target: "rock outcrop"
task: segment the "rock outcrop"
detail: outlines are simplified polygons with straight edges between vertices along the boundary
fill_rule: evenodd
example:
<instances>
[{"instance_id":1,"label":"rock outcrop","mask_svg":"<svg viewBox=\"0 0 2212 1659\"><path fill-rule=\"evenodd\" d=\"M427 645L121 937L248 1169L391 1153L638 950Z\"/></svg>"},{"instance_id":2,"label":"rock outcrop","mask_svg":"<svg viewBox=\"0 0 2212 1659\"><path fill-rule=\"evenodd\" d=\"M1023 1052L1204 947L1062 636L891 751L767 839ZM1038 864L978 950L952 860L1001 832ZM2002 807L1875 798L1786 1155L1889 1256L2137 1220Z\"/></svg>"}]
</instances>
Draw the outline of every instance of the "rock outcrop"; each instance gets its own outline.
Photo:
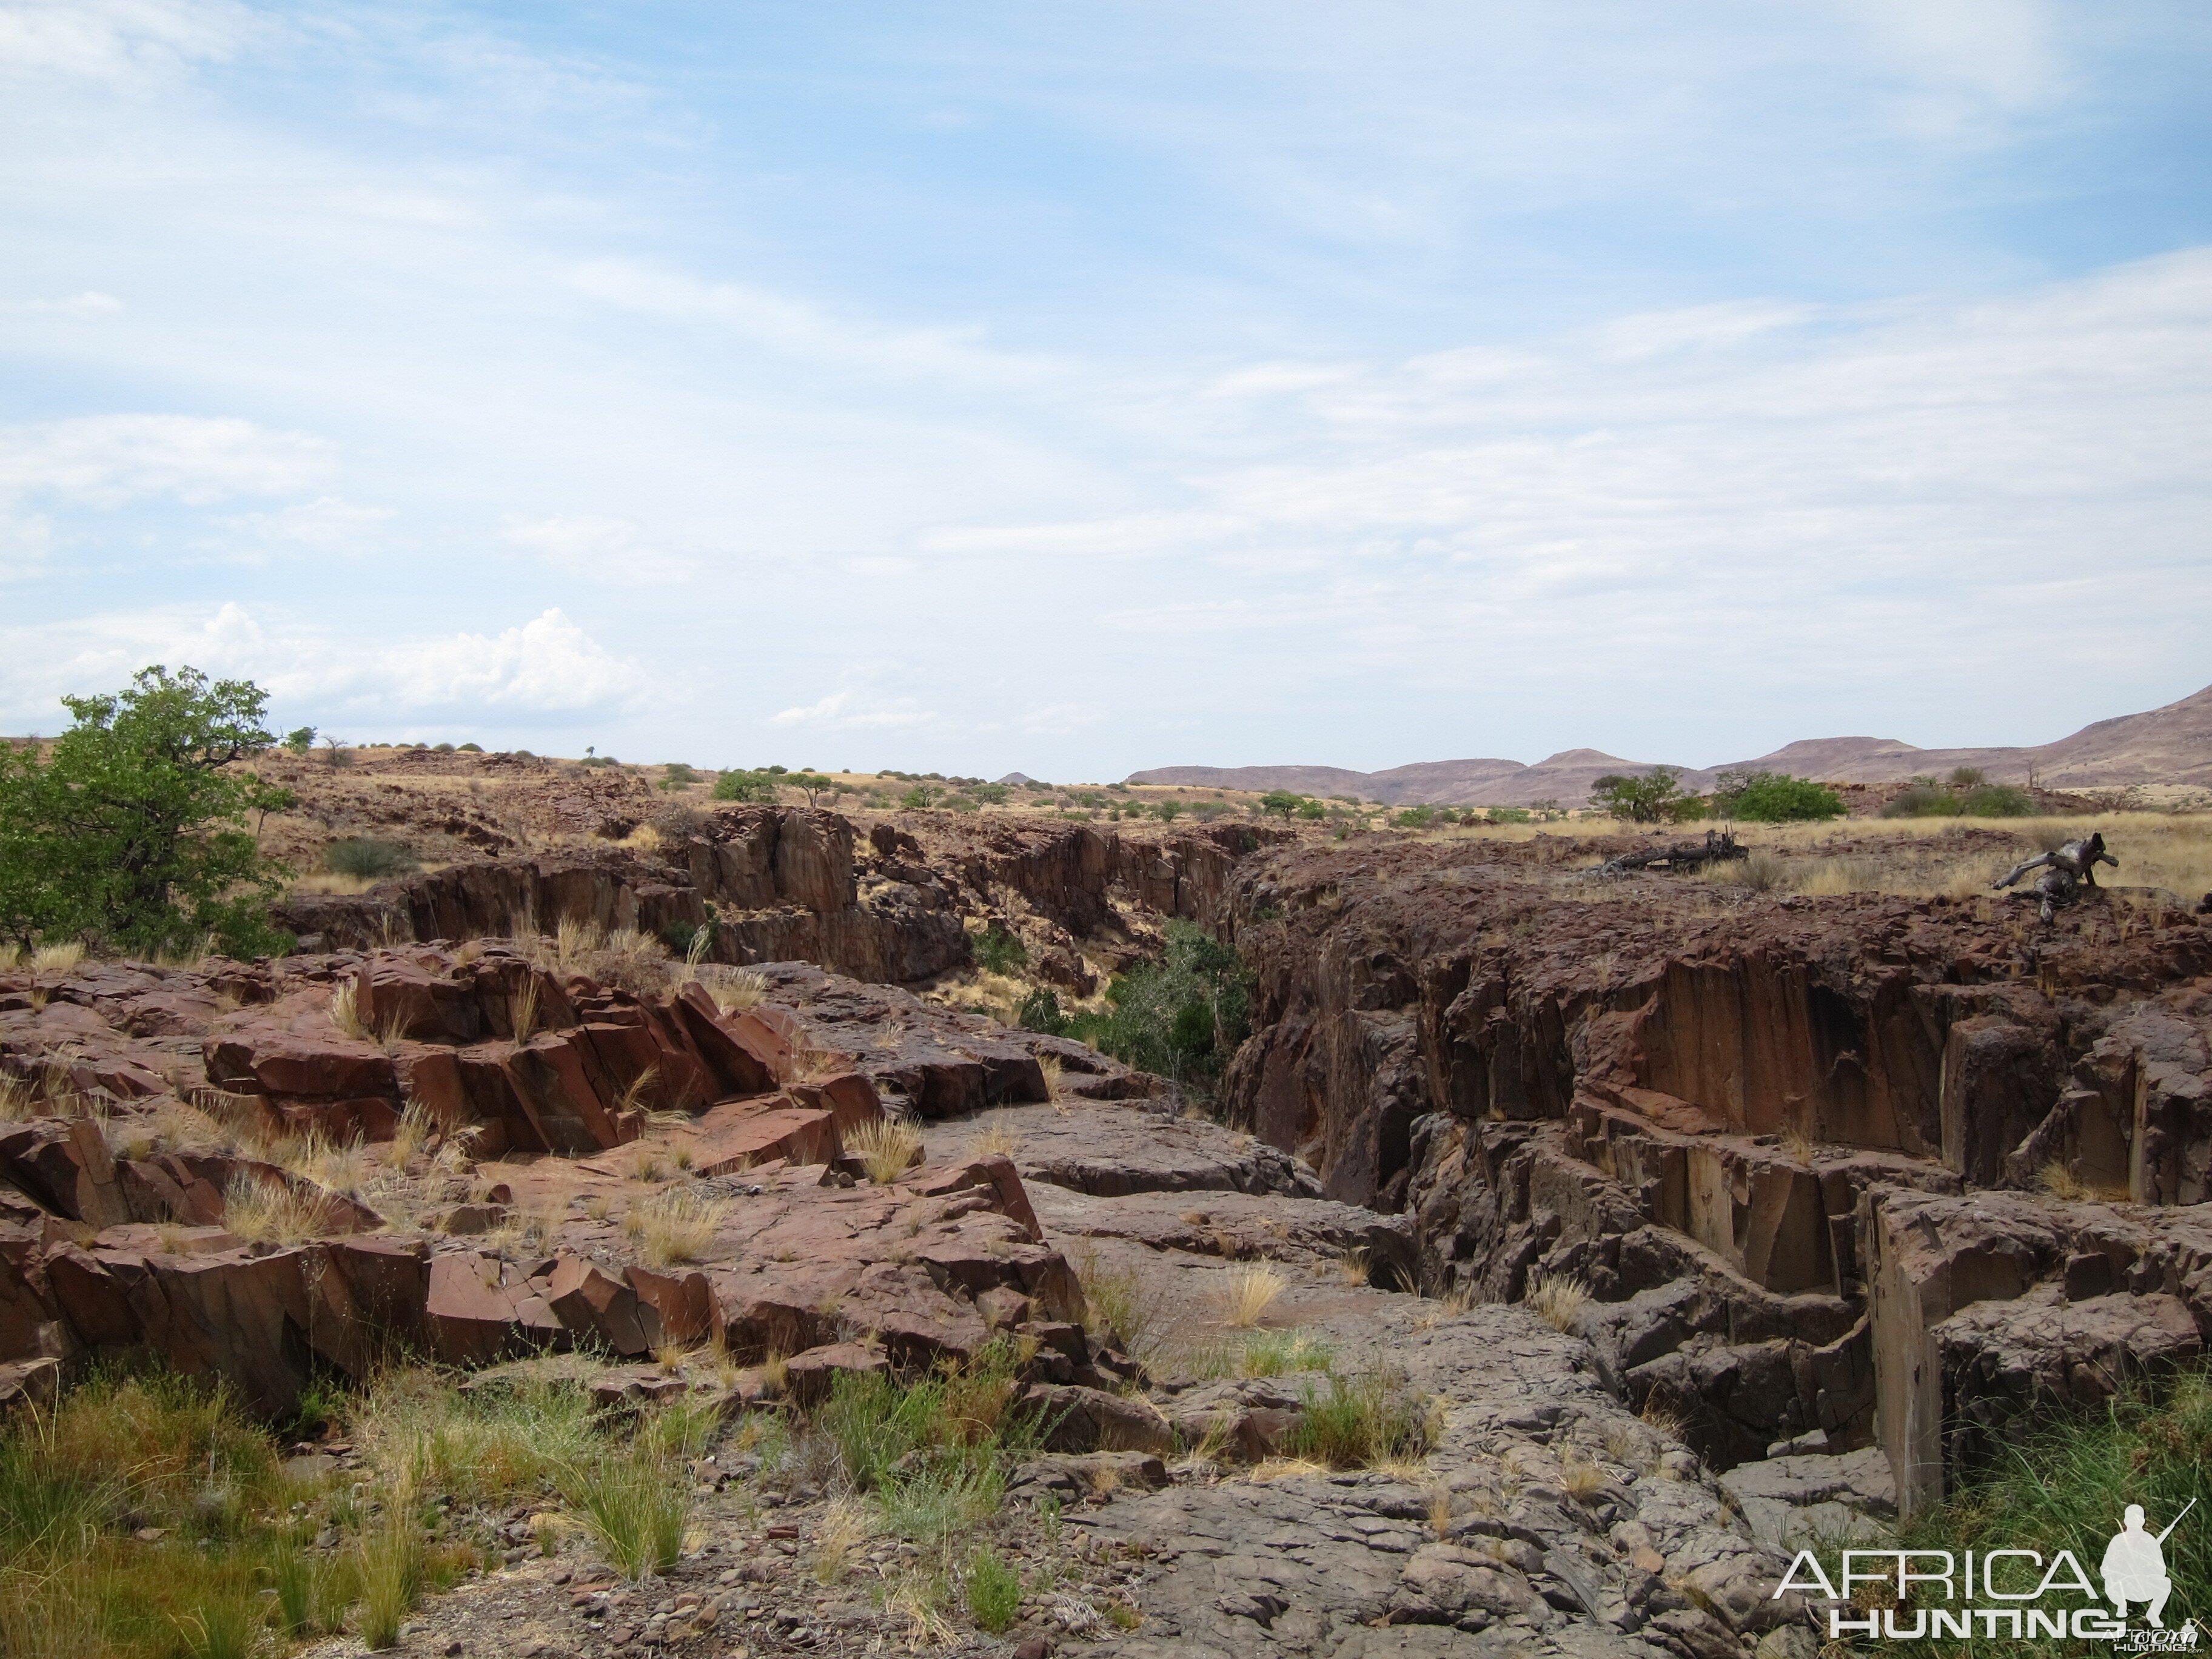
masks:
<instances>
[{"instance_id":1,"label":"rock outcrop","mask_svg":"<svg viewBox=\"0 0 2212 1659\"><path fill-rule=\"evenodd\" d=\"M2081 1224L2041 1188L2106 1192L2135 1206L2198 1206L2212 1165L2212 929L2158 896L2102 896L2045 933L2026 933L1990 902L1863 897L1742 901L1719 915L1647 877L1597 888L1567 867L1595 866L1612 848L1540 837L1520 845L1484 841L1271 853L1238 868L1223 915L1260 974L1254 1030L1225 1084L1236 1121L1316 1165L1328 1196L1411 1217L1424 1288L1511 1302L1560 1281L1595 1299L1577 1317L1630 1401L1674 1413L1692 1444L1724 1469L1809 1432L1846 1448L1881 1438L1907 1510L1929 1501L1980 1454L2007 1416L2040 1399L2087 1399L2130 1370L2193 1355L2197 1328L2212 1328L2212 1284L2187 1264L2212 1224L2173 1209L2149 1243L2079 1244ZM1978 1237L1996 1188L2016 1224L2009 1276L1929 1266ZM2181 1263L2097 1278L2066 1258Z\"/></svg>"}]
</instances>

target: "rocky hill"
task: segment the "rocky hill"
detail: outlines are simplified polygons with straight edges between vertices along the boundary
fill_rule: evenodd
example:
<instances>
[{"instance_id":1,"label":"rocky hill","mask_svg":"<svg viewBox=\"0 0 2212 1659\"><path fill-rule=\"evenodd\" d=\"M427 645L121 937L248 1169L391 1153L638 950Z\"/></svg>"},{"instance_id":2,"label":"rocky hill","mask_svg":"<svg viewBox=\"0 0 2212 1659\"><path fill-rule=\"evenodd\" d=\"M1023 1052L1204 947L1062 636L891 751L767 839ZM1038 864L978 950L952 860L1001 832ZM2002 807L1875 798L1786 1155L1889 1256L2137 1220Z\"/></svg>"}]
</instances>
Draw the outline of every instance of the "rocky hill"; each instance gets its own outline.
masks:
<instances>
[{"instance_id":1,"label":"rocky hill","mask_svg":"<svg viewBox=\"0 0 2212 1659\"><path fill-rule=\"evenodd\" d=\"M2051 789L2100 789L2155 783L2212 787L2212 686L2161 708L2096 722L2066 738L2040 746L1923 749L1893 739L1857 736L1800 740L1763 756L1707 768L1626 759L1586 749L1563 751L1531 765L1495 758L1416 763L1371 773L1320 766L1165 767L1133 773L1129 782L1352 796L1397 805L1533 805L1549 801L1572 807L1586 800L1593 780L1607 772L1640 773L1666 763L1693 790L1709 789L1719 771L1767 769L1838 782L1881 783L1945 773L1961 766L1981 768L1995 782L2035 783Z\"/></svg>"}]
</instances>

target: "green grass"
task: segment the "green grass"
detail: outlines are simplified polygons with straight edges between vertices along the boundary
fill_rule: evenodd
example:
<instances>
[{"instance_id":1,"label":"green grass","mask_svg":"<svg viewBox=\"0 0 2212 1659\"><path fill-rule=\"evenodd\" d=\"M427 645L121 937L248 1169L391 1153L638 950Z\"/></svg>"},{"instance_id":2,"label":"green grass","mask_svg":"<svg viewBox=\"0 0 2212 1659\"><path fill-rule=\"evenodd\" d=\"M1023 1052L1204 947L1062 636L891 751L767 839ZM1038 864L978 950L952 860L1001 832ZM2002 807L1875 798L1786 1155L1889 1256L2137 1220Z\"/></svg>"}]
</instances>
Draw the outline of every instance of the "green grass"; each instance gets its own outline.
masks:
<instances>
[{"instance_id":1,"label":"green grass","mask_svg":"<svg viewBox=\"0 0 2212 1659\"><path fill-rule=\"evenodd\" d=\"M963 1594L970 1617L980 1628L995 1636L1010 1628L1018 1613L1022 1591L1018 1573L1011 1563L988 1545L972 1553L963 1577Z\"/></svg>"},{"instance_id":2,"label":"green grass","mask_svg":"<svg viewBox=\"0 0 2212 1659\"><path fill-rule=\"evenodd\" d=\"M906 1384L883 1375L841 1374L814 1419L812 1431L833 1446L837 1462L857 1490L870 1495L884 1528L915 1542L937 1545L988 1520L1000 1508L1007 1468L1036 1451L1043 1425L1011 1409L1018 1393L1014 1349L1002 1339L984 1346L965 1365L945 1367Z\"/></svg>"},{"instance_id":3,"label":"green grass","mask_svg":"<svg viewBox=\"0 0 2212 1659\"><path fill-rule=\"evenodd\" d=\"M285 1475L278 1442L224 1390L157 1370L96 1370L46 1414L22 1414L0 1425L0 1655L59 1659L270 1659L301 1643L349 1629L372 1647L390 1646L418 1601L485 1561L500 1511L520 1499L550 1503L566 1492L625 1571L667 1565L680 1550L692 1484L685 1461L702 1451L716 1427L713 1412L683 1402L629 1424L594 1419L581 1389L552 1382L485 1383L464 1394L450 1376L395 1370L360 1397L325 1395L318 1409L343 1419L368 1467L339 1479L303 1482ZM326 1527L338 1534L335 1548L311 1547ZM561 1477L580 1468L592 1479L571 1488Z\"/></svg>"},{"instance_id":4,"label":"green grass","mask_svg":"<svg viewBox=\"0 0 2212 1659\"><path fill-rule=\"evenodd\" d=\"M1310 1387L1305 1395L1304 1419L1284 1449L1288 1455L1343 1470L1419 1460L1430 1446L1425 1400L1411 1390L1402 1377L1384 1370L1351 1376L1330 1373L1327 1394Z\"/></svg>"},{"instance_id":5,"label":"green grass","mask_svg":"<svg viewBox=\"0 0 2212 1659\"><path fill-rule=\"evenodd\" d=\"M563 1493L580 1514L610 1562L626 1579L640 1580L672 1566L680 1557L691 1502L691 1475L680 1459L662 1448L641 1442L605 1450L590 1462L569 1471Z\"/></svg>"}]
</instances>

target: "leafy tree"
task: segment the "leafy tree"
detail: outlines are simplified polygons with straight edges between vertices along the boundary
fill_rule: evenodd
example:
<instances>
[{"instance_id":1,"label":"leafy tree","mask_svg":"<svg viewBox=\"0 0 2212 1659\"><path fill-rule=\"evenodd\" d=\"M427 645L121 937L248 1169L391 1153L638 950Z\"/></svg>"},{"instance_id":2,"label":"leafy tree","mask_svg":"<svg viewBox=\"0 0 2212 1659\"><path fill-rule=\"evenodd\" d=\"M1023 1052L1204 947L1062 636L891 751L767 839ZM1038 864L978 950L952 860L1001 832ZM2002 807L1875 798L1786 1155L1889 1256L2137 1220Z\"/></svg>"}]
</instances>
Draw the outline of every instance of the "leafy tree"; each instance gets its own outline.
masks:
<instances>
[{"instance_id":1,"label":"leafy tree","mask_svg":"<svg viewBox=\"0 0 2212 1659\"><path fill-rule=\"evenodd\" d=\"M776 781L763 771L733 769L721 772L717 777L712 793L712 798L718 800L758 804L772 804L776 799Z\"/></svg>"},{"instance_id":2,"label":"leafy tree","mask_svg":"<svg viewBox=\"0 0 2212 1659\"><path fill-rule=\"evenodd\" d=\"M900 798L901 807L915 810L927 809L936 805L945 793L939 788L928 783L917 783Z\"/></svg>"},{"instance_id":3,"label":"leafy tree","mask_svg":"<svg viewBox=\"0 0 2212 1659\"><path fill-rule=\"evenodd\" d=\"M284 746L295 754L304 755L311 750L318 734L317 729L310 726L302 726L287 733L283 738Z\"/></svg>"},{"instance_id":4,"label":"leafy tree","mask_svg":"<svg viewBox=\"0 0 2212 1659\"><path fill-rule=\"evenodd\" d=\"M1249 1031L1253 976L1232 948L1190 922L1174 919L1166 924L1167 948L1162 962L1139 965L1109 981L1104 1012L1080 1012L1062 1018L1062 1033L1079 1038L1128 1064L1203 1087L1218 1076ZM1044 1030L1047 1011L1038 998L1024 1002L1020 1016L1030 1030ZM1055 996L1048 1012L1060 1014Z\"/></svg>"},{"instance_id":5,"label":"leafy tree","mask_svg":"<svg viewBox=\"0 0 2212 1659\"><path fill-rule=\"evenodd\" d=\"M970 793L981 802L991 805L1004 805L1009 798L1010 793L1007 786L999 783L983 783L973 787Z\"/></svg>"},{"instance_id":6,"label":"leafy tree","mask_svg":"<svg viewBox=\"0 0 2212 1659\"><path fill-rule=\"evenodd\" d=\"M1182 803L1171 800L1162 800L1155 809L1162 822L1171 823L1184 809Z\"/></svg>"},{"instance_id":7,"label":"leafy tree","mask_svg":"<svg viewBox=\"0 0 2212 1659\"><path fill-rule=\"evenodd\" d=\"M295 797L238 765L275 741L262 724L267 694L247 680L210 681L196 669L145 668L118 694L63 698L73 723L43 758L35 745L0 747L0 929L26 945L39 939L82 939L100 947L147 952L186 946L211 934L231 954L260 954L288 946L289 939L269 925L265 908L291 872L262 854L245 817L290 805Z\"/></svg>"},{"instance_id":8,"label":"leafy tree","mask_svg":"<svg viewBox=\"0 0 2212 1659\"><path fill-rule=\"evenodd\" d=\"M1755 773L1722 773L1711 798L1715 811L1722 817L1754 822L1821 821L1842 816L1846 809L1840 795L1830 787L1789 775L1762 771Z\"/></svg>"},{"instance_id":9,"label":"leafy tree","mask_svg":"<svg viewBox=\"0 0 2212 1659\"><path fill-rule=\"evenodd\" d=\"M1296 817L1305 821L1320 821L1327 816L1327 808L1318 800L1308 799L1301 802L1297 809Z\"/></svg>"},{"instance_id":10,"label":"leafy tree","mask_svg":"<svg viewBox=\"0 0 2212 1659\"><path fill-rule=\"evenodd\" d=\"M780 781L784 785L799 789L805 793L809 808L817 805L821 796L836 793L839 786L830 777L811 771L801 771L784 775Z\"/></svg>"},{"instance_id":11,"label":"leafy tree","mask_svg":"<svg viewBox=\"0 0 2212 1659\"><path fill-rule=\"evenodd\" d=\"M1302 803L1304 798L1290 791L1279 789L1268 792L1261 797L1259 805L1263 813L1280 816L1286 821Z\"/></svg>"},{"instance_id":12,"label":"leafy tree","mask_svg":"<svg viewBox=\"0 0 2212 1659\"><path fill-rule=\"evenodd\" d=\"M1680 793L1677 775L1667 768L1658 767L1642 777L1611 774L1595 779L1589 799L1592 804L1620 818L1634 823L1659 823L1669 815L1669 805Z\"/></svg>"},{"instance_id":13,"label":"leafy tree","mask_svg":"<svg viewBox=\"0 0 2212 1659\"><path fill-rule=\"evenodd\" d=\"M995 921L985 931L972 937L970 943L974 957L980 966L994 973L1006 974L1028 963L1028 952L1023 940Z\"/></svg>"}]
</instances>

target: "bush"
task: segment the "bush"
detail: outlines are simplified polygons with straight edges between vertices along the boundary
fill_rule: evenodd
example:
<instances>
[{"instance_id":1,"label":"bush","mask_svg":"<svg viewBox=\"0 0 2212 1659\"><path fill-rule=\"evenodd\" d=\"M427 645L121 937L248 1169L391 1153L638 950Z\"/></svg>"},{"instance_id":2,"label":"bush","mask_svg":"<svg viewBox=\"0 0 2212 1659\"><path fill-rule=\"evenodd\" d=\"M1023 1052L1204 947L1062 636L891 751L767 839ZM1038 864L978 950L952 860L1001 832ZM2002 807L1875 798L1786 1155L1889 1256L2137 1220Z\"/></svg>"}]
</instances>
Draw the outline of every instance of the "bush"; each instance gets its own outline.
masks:
<instances>
[{"instance_id":1,"label":"bush","mask_svg":"<svg viewBox=\"0 0 2212 1659\"><path fill-rule=\"evenodd\" d=\"M716 778L712 794L713 799L758 804L773 803L776 798L775 780L765 771L729 770L720 773Z\"/></svg>"},{"instance_id":2,"label":"bush","mask_svg":"<svg viewBox=\"0 0 2212 1659\"><path fill-rule=\"evenodd\" d=\"M230 955L256 955L289 947L289 938L269 926L266 908L290 872L261 853L246 817L293 805L291 792L266 785L238 763L276 741L262 724L267 694L248 681L212 681L189 666L173 673L159 665L143 670L118 694L63 698L73 723L44 757L34 745L0 745L0 933L27 947L41 936L146 952L193 947L211 934Z\"/></svg>"},{"instance_id":3,"label":"bush","mask_svg":"<svg viewBox=\"0 0 2212 1659\"><path fill-rule=\"evenodd\" d=\"M1435 807L1428 805L1418 805L1400 811L1394 815L1393 822L1397 827L1415 830L1431 828L1438 822L1440 815Z\"/></svg>"},{"instance_id":4,"label":"bush","mask_svg":"<svg viewBox=\"0 0 2212 1659\"><path fill-rule=\"evenodd\" d=\"M1917 779L1881 809L1880 817L1895 818L1962 815L1965 802L1959 794L1936 783L1932 779Z\"/></svg>"},{"instance_id":5,"label":"bush","mask_svg":"<svg viewBox=\"0 0 2212 1659\"><path fill-rule=\"evenodd\" d=\"M457 746L458 752L474 753L483 753L481 745L473 742L465 742Z\"/></svg>"},{"instance_id":6,"label":"bush","mask_svg":"<svg viewBox=\"0 0 2212 1659\"><path fill-rule=\"evenodd\" d=\"M994 923L985 931L970 938L971 949L977 964L991 972L1007 974L1028 963L1028 952L1022 940L999 924Z\"/></svg>"},{"instance_id":7,"label":"bush","mask_svg":"<svg viewBox=\"0 0 2212 1659\"><path fill-rule=\"evenodd\" d=\"M1840 795L1830 787L1784 774L1761 772L1752 774L1724 774L1712 797L1713 808L1721 817L1768 823L1828 820L1843 815L1846 808Z\"/></svg>"},{"instance_id":8,"label":"bush","mask_svg":"<svg viewBox=\"0 0 2212 1659\"><path fill-rule=\"evenodd\" d=\"M1680 793L1677 775L1666 767L1657 767L1644 775L1607 775L1595 779L1589 799L1592 805L1626 822L1657 823L1669 817L1671 805Z\"/></svg>"},{"instance_id":9,"label":"bush","mask_svg":"<svg viewBox=\"0 0 2212 1659\"><path fill-rule=\"evenodd\" d=\"M1108 1012L1078 1014L1067 1022L1066 1032L1132 1066L1202 1085L1218 1075L1249 1030L1252 976L1231 948L1187 921L1167 922L1168 946L1163 962L1137 967L1112 979L1107 989Z\"/></svg>"},{"instance_id":10,"label":"bush","mask_svg":"<svg viewBox=\"0 0 2212 1659\"><path fill-rule=\"evenodd\" d=\"M926 783L918 783L909 789L900 798L899 804L902 808L911 810L922 810L935 806L945 793L940 788Z\"/></svg>"},{"instance_id":11,"label":"bush","mask_svg":"<svg viewBox=\"0 0 2212 1659\"><path fill-rule=\"evenodd\" d=\"M1984 786L1971 788L1965 796L1962 807L1966 817L2007 817L2033 816L2036 810L2033 799L2025 789L2015 786Z\"/></svg>"},{"instance_id":12,"label":"bush","mask_svg":"<svg viewBox=\"0 0 2212 1659\"><path fill-rule=\"evenodd\" d=\"M681 839L698 836L704 831L709 822L707 813L686 803L672 803L662 807L649 821L652 827L665 839Z\"/></svg>"},{"instance_id":13,"label":"bush","mask_svg":"<svg viewBox=\"0 0 2212 1659\"><path fill-rule=\"evenodd\" d=\"M1037 987L1024 997L1018 1007L1017 1022L1021 1028L1033 1032L1057 1036L1067 1034L1070 1022L1061 1008L1056 992L1048 987Z\"/></svg>"},{"instance_id":14,"label":"bush","mask_svg":"<svg viewBox=\"0 0 2212 1659\"><path fill-rule=\"evenodd\" d=\"M332 873L362 879L378 879L419 871L421 863L410 849L399 843L368 837L349 837L331 843L324 854L325 867Z\"/></svg>"},{"instance_id":15,"label":"bush","mask_svg":"<svg viewBox=\"0 0 2212 1659\"><path fill-rule=\"evenodd\" d=\"M1343 1470L1417 1457L1427 1449L1429 1438L1424 1401L1396 1375L1377 1372L1351 1379L1331 1373L1327 1396L1307 1391L1304 1414L1285 1449L1291 1454Z\"/></svg>"}]
</instances>

